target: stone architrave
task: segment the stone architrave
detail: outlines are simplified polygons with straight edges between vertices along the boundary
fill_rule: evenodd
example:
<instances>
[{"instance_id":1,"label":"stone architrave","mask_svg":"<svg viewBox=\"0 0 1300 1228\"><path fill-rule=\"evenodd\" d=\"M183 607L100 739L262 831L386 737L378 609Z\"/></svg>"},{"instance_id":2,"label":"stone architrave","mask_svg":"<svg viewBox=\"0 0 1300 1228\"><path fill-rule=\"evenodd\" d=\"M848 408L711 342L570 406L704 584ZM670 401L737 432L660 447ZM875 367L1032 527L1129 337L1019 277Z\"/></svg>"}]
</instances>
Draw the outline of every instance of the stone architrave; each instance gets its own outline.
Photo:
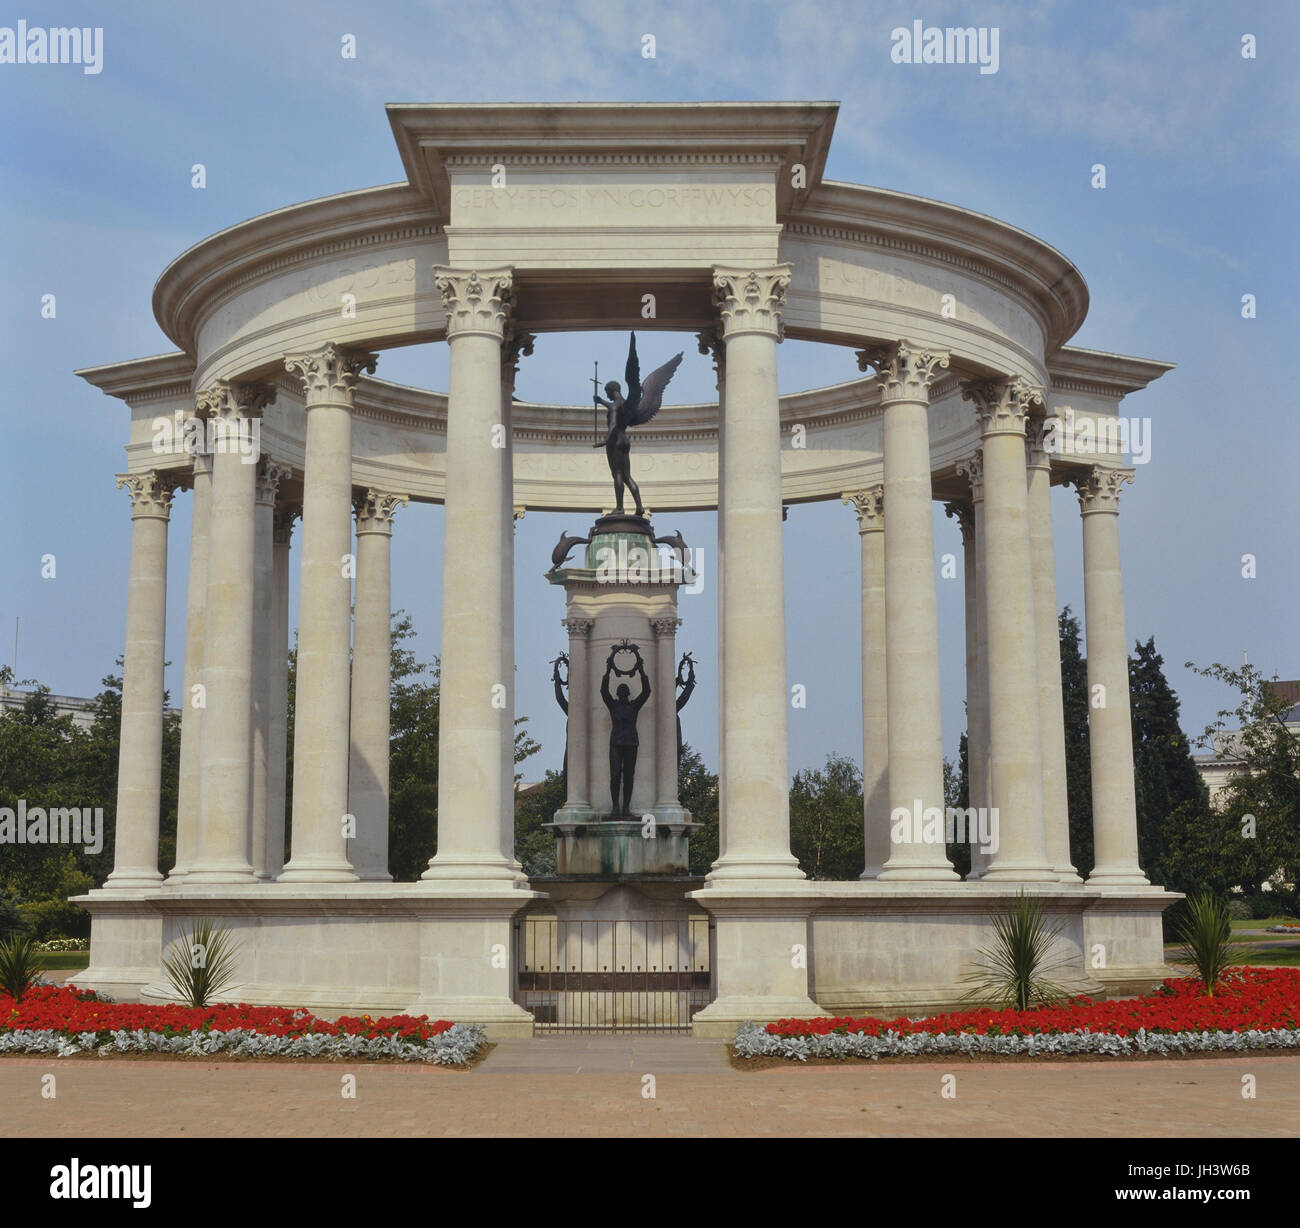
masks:
<instances>
[{"instance_id":1,"label":"stone architrave","mask_svg":"<svg viewBox=\"0 0 1300 1228\"><path fill-rule=\"evenodd\" d=\"M878 878L947 881L957 878L945 851L936 582L934 562L928 417L929 391L938 369L949 366L949 354L916 347L906 340L884 347L859 351L859 367L876 369L884 421L884 499L889 512L884 533L891 853Z\"/></svg>"},{"instance_id":2,"label":"stone architrave","mask_svg":"<svg viewBox=\"0 0 1300 1228\"><path fill-rule=\"evenodd\" d=\"M296 681L291 858L279 875L280 882L354 882L357 877L348 859L344 817L348 812L352 509L352 417L354 392L362 371L373 372L377 361L374 354L350 351L330 343L316 351L285 356L286 369L304 381L307 424L303 485L303 516Z\"/></svg>"},{"instance_id":3,"label":"stone architrave","mask_svg":"<svg viewBox=\"0 0 1300 1228\"><path fill-rule=\"evenodd\" d=\"M164 879L158 868L161 783L166 605L167 535L174 482L167 473L149 471L117 476L117 486L129 492L132 510L132 538L129 571L126 640L124 653L114 863L105 885L117 889L155 887Z\"/></svg>"}]
</instances>

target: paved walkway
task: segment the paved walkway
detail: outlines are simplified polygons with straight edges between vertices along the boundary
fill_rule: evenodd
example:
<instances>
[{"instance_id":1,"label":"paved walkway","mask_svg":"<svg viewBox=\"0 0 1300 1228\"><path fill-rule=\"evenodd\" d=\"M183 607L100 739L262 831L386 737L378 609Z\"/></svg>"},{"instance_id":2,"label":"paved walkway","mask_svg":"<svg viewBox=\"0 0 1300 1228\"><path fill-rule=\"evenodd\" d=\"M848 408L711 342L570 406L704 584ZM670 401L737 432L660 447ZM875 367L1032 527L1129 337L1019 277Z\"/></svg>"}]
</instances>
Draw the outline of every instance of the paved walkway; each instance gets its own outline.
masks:
<instances>
[{"instance_id":1,"label":"paved walkway","mask_svg":"<svg viewBox=\"0 0 1300 1228\"><path fill-rule=\"evenodd\" d=\"M506 1041L471 1071L386 1064L171 1061L148 1059L0 1059L0 1135L17 1137L156 1136L331 1137L361 1133L382 1137L499 1136L862 1136L866 1137L1023 1136L1279 1136L1300 1133L1300 1056L1095 1063L904 1063L732 1070L721 1043L679 1038L598 1037ZM41 1079L56 1074L56 1098L42 1098ZM356 1097L344 1100L341 1090L344 1076L355 1075ZM1242 1099L1242 1078L1256 1076L1256 1098ZM940 1095L945 1075L956 1075L956 1098Z\"/></svg>"}]
</instances>

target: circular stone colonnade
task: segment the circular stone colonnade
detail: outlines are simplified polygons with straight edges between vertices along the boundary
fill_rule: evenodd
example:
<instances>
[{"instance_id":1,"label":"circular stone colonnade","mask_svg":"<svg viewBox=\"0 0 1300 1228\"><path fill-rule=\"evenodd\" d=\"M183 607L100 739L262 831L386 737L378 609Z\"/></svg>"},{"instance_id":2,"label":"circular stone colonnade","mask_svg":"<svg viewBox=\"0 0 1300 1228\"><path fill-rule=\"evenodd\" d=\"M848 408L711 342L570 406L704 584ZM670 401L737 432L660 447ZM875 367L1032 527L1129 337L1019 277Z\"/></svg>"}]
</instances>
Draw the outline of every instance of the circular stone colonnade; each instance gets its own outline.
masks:
<instances>
[{"instance_id":1,"label":"circular stone colonnade","mask_svg":"<svg viewBox=\"0 0 1300 1228\"><path fill-rule=\"evenodd\" d=\"M637 435L636 473L654 510L718 508L720 856L695 899L714 919L713 1002L694 1018L697 1034L726 1034L741 1020L851 1011L898 1012L952 1005L995 909L1024 889L1060 918L1077 977L1097 991L1125 992L1163 976L1160 912L1175 897L1149 884L1138 863L1118 522L1121 456L1088 445L1116 424L1120 401L1169 369L1168 364L1067 346L1088 307L1083 278L1057 250L1018 229L949 204L823 179L835 103L390 105L406 182L309 201L246 221L201 242L166 268L154 292L155 315L178 352L78 372L132 409L125 475L133 521L114 870L103 888L78 899L92 914L91 966L74 980L121 995L162 994L161 952L196 916L213 917L239 932L239 1000L416 1013L485 1023L495 1035L529 1029L532 1020L513 1000L509 952L515 913L538 898L513 855L514 519L528 509L598 512L609 502L607 469L573 408L514 402L514 376L539 333L586 329L693 330L717 369L718 403L667 407ZM782 505L830 498L850 505L861 537L866 866L859 882L807 882L789 850ZM445 504L437 852L419 883L393 884L387 874L389 541L408 500ZM1093 798L1096 869L1081 883L1069 854L1050 487L1078 487L1084 556ZM973 815L944 815L932 500L960 520L965 552L967 702ZM168 513L176 489L193 491L176 867L157 871ZM780 398L776 363L783 336L851 347L863 379ZM373 378L378 350L446 340L451 353L445 396ZM289 540L301 516L295 752L285 764ZM977 823L970 878L959 882L944 852L945 820Z\"/></svg>"}]
</instances>

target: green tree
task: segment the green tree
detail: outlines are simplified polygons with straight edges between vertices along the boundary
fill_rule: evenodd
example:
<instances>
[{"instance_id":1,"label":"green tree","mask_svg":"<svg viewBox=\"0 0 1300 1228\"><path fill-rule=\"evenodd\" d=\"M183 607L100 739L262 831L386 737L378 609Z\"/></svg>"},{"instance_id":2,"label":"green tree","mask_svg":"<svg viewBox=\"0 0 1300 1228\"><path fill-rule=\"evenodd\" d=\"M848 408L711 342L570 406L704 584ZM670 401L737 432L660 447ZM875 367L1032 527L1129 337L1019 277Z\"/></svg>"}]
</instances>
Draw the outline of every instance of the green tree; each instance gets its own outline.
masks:
<instances>
[{"instance_id":1,"label":"green tree","mask_svg":"<svg viewBox=\"0 0 1300 1228\"><path fill-rule=\"evenodd\" d=\"M1059 614L1058 625L1060 639L1068 817L1072 860L1080 875L1086 878L1095 864L1092 830L1091 774L1088 720L1089 706L1086 661L1081 650L1081 631L1079 622L1068 605Z\"/></svg>"},{"instance_id":2,"label":"green tree","mask_svg":"<svg viewBox=\"0 0 1300 1228\"><path fill-rule=\"evenodd\" d=\"M717 774L709 772L700 754L684 741L679 768L679 799L682 805L691 812L692 821L704 825L691 834L689 853L689 868L692 875L706 875L719 854L719 780Z\"/></svg>"},{"instance_id":3,"label":"green tree","mask_svg":"<svg viewBox=\"0 0 1300 1228\"><path fill-rule=\"evenodd\" d=\"M543 829L542 825L551 823L557 810L565 804L566 788L563 772L548 769L542 782L527 792L517 794L515 808L515 854L529 878L556 873L556 842L552 831Z\"/></svg>"},{"instance_id":4,"label":"green tree","mask_svg":"<svg viewBox=\"0 0 1300 1228\"><path fill-rule=\"evenodd\" d=\"M964 733L960 736L958 758L956 765L945 757L943 766L945 807L964 809L970 807L969 794L968 735ZM963 878L970 873L971 865L971 844L954 842L946 844L946 852L955 869Z\"/></svg>"},{"instance_id":5,"label":"green tree","mask_svg":"<svg viewBox=\"0 0 1300 1228\"><path fill-rule=\"evenodd\" d=\"M1177 813L1181 823L1186 810L1201 813L1208 809L1208 793L1195 766L1189 740L1179 724L1180 703L1163 672L1163 661L1151 637L1144 643L1136 643L1129 660L1129 674L1140 865L1155 882L1164 863L1171 815Z\"/></svg>"},{"instance_id":6,"label":"green tree","mask_svg":"<svg viewBox=\"0 0 1300 1228\"><path fill-rule=\"evenodd\" d=\"M829 754L823 769L804 769L795 774L790 794L790 821L791 849L805 872L811 879L842 880L859 878L864 865L863 801L861 772L854 760L835 754Z\"/></svg>"}]
</instances>

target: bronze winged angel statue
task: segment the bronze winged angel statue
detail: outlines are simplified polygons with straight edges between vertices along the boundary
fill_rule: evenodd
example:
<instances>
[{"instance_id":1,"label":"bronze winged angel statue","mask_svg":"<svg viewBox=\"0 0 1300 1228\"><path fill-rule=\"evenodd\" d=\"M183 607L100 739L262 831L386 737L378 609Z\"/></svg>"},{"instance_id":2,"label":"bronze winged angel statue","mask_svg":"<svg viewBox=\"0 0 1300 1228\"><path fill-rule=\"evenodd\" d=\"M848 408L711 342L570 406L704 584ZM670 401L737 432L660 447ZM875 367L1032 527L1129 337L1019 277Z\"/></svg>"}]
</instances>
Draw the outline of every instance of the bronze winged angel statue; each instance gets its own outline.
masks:
<instances>
[{"instance_id":1,"label":"bronze winged angel statue","mask_svg":"<svg viewBox=\"0 0 1300 1228\"><path fill-rule=\"evenodd\" d=\"M625 372L627 395L623 397L617 380L605 383L606 400L594 393L594 403L607 409L607 435L603 441L595 443L592 447L604 447L615 488L617 511L622 514L625 488L630 489L635 500L637 516L644 516L644 509L639 489L630 472L630 440L627 433L628 428L648 423L661 408L664 391L684 356L680 352L641 381L634 331L630 336L629 350Z\"/></svg>"}]
</instances>

